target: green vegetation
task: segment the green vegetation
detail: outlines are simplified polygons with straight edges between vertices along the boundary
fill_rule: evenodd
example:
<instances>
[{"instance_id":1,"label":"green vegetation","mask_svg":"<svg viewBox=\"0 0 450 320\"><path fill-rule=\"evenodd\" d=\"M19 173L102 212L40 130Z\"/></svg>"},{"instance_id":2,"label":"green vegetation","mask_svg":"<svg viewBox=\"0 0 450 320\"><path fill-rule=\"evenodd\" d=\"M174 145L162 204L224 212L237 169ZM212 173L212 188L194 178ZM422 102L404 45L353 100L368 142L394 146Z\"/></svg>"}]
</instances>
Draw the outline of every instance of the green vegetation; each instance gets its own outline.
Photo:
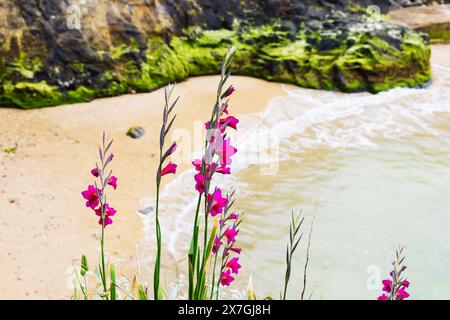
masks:
<instances>
[{"instance_id":1,"label":"green vegetation","mask_svg":"<svg viewBox=\"0 0 450 320\"><path fill-rule=\"evenodd\" d=\"M435 24L421 28L420 27L420 31L427 33L430 37L430 39L431 43L436 44L450 43L450 23L444 23L440 24Z\"/></svg>"},{"instance_id":2,"label":"green vegetation","mask_svg":"<svg viewBox=\"0 0 450 320\"><path fill-rule=\"evenodd\" d=\"M332 29L315 31L304 27L295 34L278 24L257 26L235 27L231 30L202 30L196 26L185 31L184 36L172 37L168 42L157 36L149 38L146 49L140 49L136 43L122 44L105 52L98 52L99 59L112 59L112 67L96 66L102 69L100 75L91 82L87 65L76 61L70 66L75 78L81 80L79 85L71 84L66 91L58 86L48 84L44 81L36 82L36 72L43 70L43 65L35 59L27 59L23 54L14 65L9 65L0 59L0 77L3 81L0 87L0 106L16 106L24 109L88 101L96 97L117 95L126 93L151 91L173 81L179 81L191 76L219 74L221 58L229 46L237 44L238 48L232 67L234 74L252 76L268 80L295 84L302 87L350 92L369 91L374 93L396 87L413 87L422 86L430 80L430 46L419 33L384 23L381 30L368 30L366 25L356 25L349 30Z\"/></svg>"},{"instance_id":3,"label":"green vegetation","mask_svg":"<svg viewBox=\"0 0 450 320\"><path fill-rule=\"evenodd\" d=\"M9 81L2 85L2 94L0 98L0 104L8 106L18 106L27 109L35 108L39 107L56 105L65 103L63 96L58 87L49 85L44 81L36 83L32 82L19 82L14 84Z\"/></svg>"}]
</instances>

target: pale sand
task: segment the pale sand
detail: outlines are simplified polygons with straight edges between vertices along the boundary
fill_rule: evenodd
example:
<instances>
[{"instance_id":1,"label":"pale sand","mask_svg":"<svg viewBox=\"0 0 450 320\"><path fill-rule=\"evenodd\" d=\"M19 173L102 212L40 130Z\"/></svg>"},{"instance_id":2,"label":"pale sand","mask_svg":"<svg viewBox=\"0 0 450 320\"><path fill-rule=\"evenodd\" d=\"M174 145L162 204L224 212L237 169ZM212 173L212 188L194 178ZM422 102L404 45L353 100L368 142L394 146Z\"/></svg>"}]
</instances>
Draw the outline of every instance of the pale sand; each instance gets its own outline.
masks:
<instances>
[{"instance_id":1,"label":"pale sand","mask_svg":"<svg viewBox=\"0 0 450 320\"><path fill-rule=\"evenodd\" d=\"M163 90L150 93L95 100L90 103L26 111L0 108L0 254L0 269L2 275L0 285L0 299L17 298L59 299L69 297L71 293L67 285L73 260L78 259L83 252L89 256L92 267L97 258L99 227L96 217L85 207L80 192L93 180L89 173L97 158L97 147L104 129L114 140L113 152L116 156L111 166L119 180L118 191L109 193L109 200L118 211L112 226L108 227L106 241L108 251L115 256L128 260L135 260L135 245L142 237L142 222L136 213L139 208L139 199L154 195L154 179L157 162L158 141L163 103ZM195 122L208 119L214 102L218 76L209 76L190 79L177 85L175 94L181 96L177 109L178 116L174 128L184 128L192 132ZM282 89L283 85L245 77L232 77L232 83L238 88L231 100L230 111L238 115L262 111L272 97L287 94ZM142 139L134 140L125 135L128 128L135 125L143 126L147 132ZM15 155L8 155L2 151L18 144Z\"/></svg>"},{"instance_id":2,"label":"pale sand","mask_svg":"<svg viewBox=\"0 0 450 320\"><path fill-rule=\"evenodd\" d=\"M433 64L438 64L443 66L450 67L450 44L441 44L437 45L433 45L432 47L432 51L431 62Z\"/></svg>"},{"instance_id":3,"label":"pale sand","mask_svg":"<svg viewBox=\"0 0 450 320\"><path fill-rule=\"evenodd\" d=\"M390 11L387 16L387 20L395 23L404 25L414 29L428 26L433 25L444 25L450 23L450 15L447 13L450 12L450 4L442 4L438 5L436 4L432 6L422 6L402 8Z\"/></svg>"}]
</instances>

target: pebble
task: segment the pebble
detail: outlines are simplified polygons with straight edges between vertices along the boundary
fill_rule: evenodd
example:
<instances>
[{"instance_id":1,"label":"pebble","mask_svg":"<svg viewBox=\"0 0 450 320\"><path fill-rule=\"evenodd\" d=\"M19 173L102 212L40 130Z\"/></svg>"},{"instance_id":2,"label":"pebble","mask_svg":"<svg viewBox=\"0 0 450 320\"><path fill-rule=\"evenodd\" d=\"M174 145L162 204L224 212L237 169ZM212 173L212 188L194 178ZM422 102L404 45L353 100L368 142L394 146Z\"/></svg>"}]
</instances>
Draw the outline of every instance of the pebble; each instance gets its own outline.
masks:
<instances>
[{"instance_id":1,"label":"pebble","mask_svg":"<svg viewBox=\"0 0 450 320\"><path fill-rule=\"evenodd\" d=\"M138 139L142 137L145 133L145 129L141 127L132 127L127 131L127 135L132 138L134 139Z\"/></svg>"},{"instance_id":2,"label":"pebble","mask_svg":"<svg viewBox=\"0 0 450 320\"><path fill-rule=\"evenodd\" d=\"M138 210L140 212L138 213L144 214L148 214L152 212L153 212L154 208L152 207L145 207L147 208L143 208Z\"/></svg>"}]
</instances>

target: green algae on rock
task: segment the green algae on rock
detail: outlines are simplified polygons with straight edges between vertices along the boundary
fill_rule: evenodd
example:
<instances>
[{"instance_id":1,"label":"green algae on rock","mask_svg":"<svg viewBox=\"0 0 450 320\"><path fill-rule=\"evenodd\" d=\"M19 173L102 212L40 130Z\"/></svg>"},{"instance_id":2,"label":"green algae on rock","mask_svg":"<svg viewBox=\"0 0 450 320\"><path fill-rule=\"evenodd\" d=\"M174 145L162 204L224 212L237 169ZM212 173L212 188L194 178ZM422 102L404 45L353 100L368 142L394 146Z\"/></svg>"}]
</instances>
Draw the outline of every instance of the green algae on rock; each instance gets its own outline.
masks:
<instances>
[{"instance_id":1,"label":"green algae on rock","mask_svg":"<svg viewBox=\"0 0 450 320\"><path fill-rule=\"evenodd\" d=\"M7 82L2 85L2 91L0 99L0 104L6 106L16 106L24 108L34 108L46 106L51 106L65 103L66 102L58 87L48 85L44 80L38 83L28 82L19 82L14 84L11 82Z\"/></svg>"},{"instance_id":2,"label":"green algae on rock","mask_svg":"<svg viewBox=\"0 0 450 320\"><path fill-rule=\"evenodd\" d=\"M160 36L149 39L144 58L138 62L131 60L129 54L137 51L131 47L114 48L108 53L114 62L115 68L104 72L101 77L104 86L99 87L82 85L73 90L64 91L56 86L51 86L42 81L38 83L28 82L4 82L0 104L30 108L88 101L96 97L116 95L131 92L143 92L155 89L171 81L179 81L191 76L214 74L219 71L221 57L228 46L237 45L238 51L233 66L235 74L251 76L273 81L292 83L303 87L350 92L364 91L377 92L396 87L412 87L424 85L430 78L430 48L423 36L415 32L384 24L383 30L369 30L366 25L357 26L347 32L337 30L327 33L301 30L293 38L279 25L274 24L231 30L227 29L199 31L195 38L188 36L174 36L167 44ZM82 75L84 66L78 62L77 68Z\"/></svg>"},{"instance_id":3,"label":"green algae on rock","mask_svg":"<svg viewBox=\"0 0 450 320\"><path fill-rule=\"evenodd\" d=\"M26 33L27 29L25 23L4 42L0 49L4 54L0 55L0 106L33 108L88 101L94 98L154 90L172 81L180 81L190 76L218 74L221 60L228 46L237 45L238 51L232 65L234 74L293 84L308 88L353 92L364 91L377 92L397 87L421 87L430 80L430 49L427 36L404 27L382 22L370 23L356 6L337 8L342 10L334 10L306 1L303 8L294 7L295 1L285 1L293 5L290 14L286 14L284 7L274 3L278 17L269 18L263 10L267 4L265 0L255 0L256 7L249 11L246 2L238 2L245 10L241 12L238 8L228 7L235 18L218 22L219 16L197 11L199 21L178 24L166 17L148 24L138 19L140 15L126 16L128 20L124 20L125 12L108 22L109 34L103 32L104 28L90 25L83 30L66 30L55 23L51 29L45 22L38 25L42 33L37 39ZM158 12L159 8L136 1L141 11ZM47 9L64 17L62 5L49 1L54 4ZM205 6L201 0L181 2L179 10L184 6L193 10L195 3ZM96 6L113 5L114 1L100 0L90 4L93 11ZM45 45L39 42L44 37L54 36L58 39ZM26 23L39 22L46 16L41 14ZM35 14L24 3L20 9ZM65 32L61 35L55 34L56 25ZM89 16L86 25L98 23ZM252 18L250 22L242 20L246 15ZM168 9L172 2L163 1ZM38 42L29 47L27 41Z\"/></svg>"}]
</instances>

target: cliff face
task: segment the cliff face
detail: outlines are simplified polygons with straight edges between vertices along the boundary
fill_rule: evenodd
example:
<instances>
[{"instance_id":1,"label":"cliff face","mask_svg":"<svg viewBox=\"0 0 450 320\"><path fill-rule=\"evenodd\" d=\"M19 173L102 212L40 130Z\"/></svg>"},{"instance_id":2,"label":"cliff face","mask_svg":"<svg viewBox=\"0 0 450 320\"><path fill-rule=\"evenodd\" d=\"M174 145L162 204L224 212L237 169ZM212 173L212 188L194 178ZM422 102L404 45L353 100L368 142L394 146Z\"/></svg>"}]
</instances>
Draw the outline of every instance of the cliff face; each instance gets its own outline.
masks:
<instances>
[{"instance_id":1,"label":"cliff face","mask_svg":"<svg viewBox=\"0 0 450 320\"><path fill-rule=\"evenodd\" d=\"M230 0L226 1L182 0L15 0L0 3L0 106L39 107L90 100L95 97L115 95L130 92L151 90L172 81L184 79L188 76L217 73L221 57L229 45L239 45L233 68L234 73L293 83L301 86L351 92L365 90L376 92L398 86L419 86L430 80L428 39L426 35L417 33L406 28L378 21L377 17L366 14L366 7L374 2L385 12L390 6L403 4L387 0L373 1L358 1Z\"/></svg>"}]
</instances>

